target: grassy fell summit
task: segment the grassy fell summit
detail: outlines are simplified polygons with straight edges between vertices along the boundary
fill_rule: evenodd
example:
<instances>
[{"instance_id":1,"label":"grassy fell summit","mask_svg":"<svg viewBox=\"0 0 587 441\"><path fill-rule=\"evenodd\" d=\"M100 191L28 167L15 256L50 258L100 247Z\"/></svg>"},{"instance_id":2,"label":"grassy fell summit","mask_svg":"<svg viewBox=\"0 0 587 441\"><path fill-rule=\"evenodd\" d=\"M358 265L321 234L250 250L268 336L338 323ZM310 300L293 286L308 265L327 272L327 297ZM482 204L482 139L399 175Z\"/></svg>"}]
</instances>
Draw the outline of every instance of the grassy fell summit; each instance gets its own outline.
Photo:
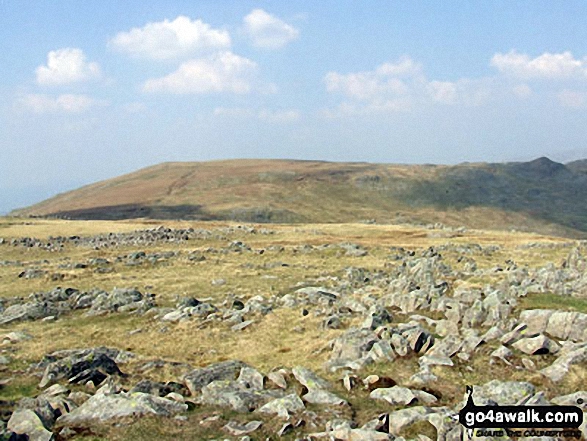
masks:
<instances>
[{"instance_id":1,"label":"grassy fell summit","mask_svg":"<svg viewBox=\"0 0 587 441\"><path fill-rule=\"evenodd\" d=\"M587 177L585 161L577 161L564 165L543 157L529 162L501 163L465 163L457 165L404 165L287 160L229 160L181 163L164 163L58 195L35 205L15 211L12 215L52 216L76 219L130 219L134 218L228 220L287 223L312 223L355 222L372 218L379 222L441 223L477 228L514 229L584 238L587 232L587 204L583 201L587 190Z\"/></svg>"}]
</instances>

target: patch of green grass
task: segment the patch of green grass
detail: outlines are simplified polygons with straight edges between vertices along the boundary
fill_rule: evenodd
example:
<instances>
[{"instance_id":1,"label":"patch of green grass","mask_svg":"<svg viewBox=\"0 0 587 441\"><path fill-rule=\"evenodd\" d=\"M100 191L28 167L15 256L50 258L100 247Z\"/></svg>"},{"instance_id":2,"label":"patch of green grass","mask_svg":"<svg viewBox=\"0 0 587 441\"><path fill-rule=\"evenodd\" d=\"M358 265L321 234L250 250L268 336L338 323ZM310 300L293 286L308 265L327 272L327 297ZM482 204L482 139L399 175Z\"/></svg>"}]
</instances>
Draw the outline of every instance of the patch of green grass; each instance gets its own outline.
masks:
<instances>
[{"instance_id":1,"label":"patch of green grass","mask_svg":"<svg viewBox=\"0 0 587 441\"><path fill-rule=\"evenodd\" d=\"M519 308L522 309L552 309L564 311L575 311L585 313L587 313L587 299L568 296L563 296L550 293L532 293L520 299Z\"/></svg>"},{"instance_id":2,"label":"patch of green grass","mask_svg":"<svg viewBox=\"0 0 587 441\"><path fill-rule=\"evenodd\" d=\"M5 401L17 401L21 398L35 396L38 391L37 389L38 379L30 376L14 375L9 383L3 387L0 387L0 400Z\"/></svg>"}]
</instances>

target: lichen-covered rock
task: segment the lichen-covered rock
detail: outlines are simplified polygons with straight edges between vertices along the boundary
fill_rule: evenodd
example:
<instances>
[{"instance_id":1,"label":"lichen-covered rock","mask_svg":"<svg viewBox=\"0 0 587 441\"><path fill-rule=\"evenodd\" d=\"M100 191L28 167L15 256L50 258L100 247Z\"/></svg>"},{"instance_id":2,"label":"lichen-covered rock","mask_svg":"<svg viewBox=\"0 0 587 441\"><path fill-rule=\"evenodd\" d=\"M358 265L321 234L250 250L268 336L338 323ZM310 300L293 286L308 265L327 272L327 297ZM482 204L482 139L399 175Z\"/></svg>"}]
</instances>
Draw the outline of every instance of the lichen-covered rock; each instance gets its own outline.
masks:
<instances>
[{"instance_id":1,"label":"lichen-covered rock","mask_svg":"<svg viewBox=\"0 0 587 441\"><path fill-rule=\"evenodd\" d=\"M243 367L249 367L244 363L237 360L228 361L212 364L208 366L194 370L184 376L184 381L193 396L194 395L201 391L202 388L214 381L225 380L235 380Z\"/></svg>"},{"instance_id":2,"label":"lichen-covered rock","mask_svg":"<svg viewBox=\"0 0 587 441\"><path fill-rule=\"evenodd\" d=\"M101 347L83 350L71 351L65 351L62 358L59 353L51 354L45 357L49 361L44 371L39 387L43 388L62 379L67 379L71 382L78 382L92 380L99 380L96 385L100 383L109 375L124 375L120 370L116 362L111 356L117 357L119 351L113 349Z\"/></svg>"},{"instance_id":3,"label":"lichen-covered rock","mask_svg":"<svg viewBox=\"0 0 587 441\"><path fill-rule=\"evenodd\" d=\"M76 428L85 427L111 420L127 417L133 417L145 415L170 416L187 411L188 406L186 404L140 392L133 393L124 393L111 395L97 394L93 396L80 406L71 412L58 418L56 424L58 427L74 427Z\"/></svg>"},{"instance_id":4,"label":"lichen-covered rock","mask_svg":"<svg viewBox=\"0 0 587 441\"><path fill-rule=\"evenodd\" d=\"M275 399L268 402L257 410L258 412L268 414L275 414L282 418L289 418L289 415L298 412L302 411L306 408L303 402L296 394L291 394L284 397Z\"/></svg>"},{"instance_id":5,"label":"lichen-covered rock","mask_svg":"<svg viewBox=\"0 0 587 441\"><path fill-rule=\"evenodd\" d=\"M12 414L10 419L7 424L8 431L16 435L18 435L23 438L32 441L52 441L55 439L53 433L46 428L37 414L31 410L27 409L23 409L21 410L17 410Z\"/></svg>"}]
</instances>

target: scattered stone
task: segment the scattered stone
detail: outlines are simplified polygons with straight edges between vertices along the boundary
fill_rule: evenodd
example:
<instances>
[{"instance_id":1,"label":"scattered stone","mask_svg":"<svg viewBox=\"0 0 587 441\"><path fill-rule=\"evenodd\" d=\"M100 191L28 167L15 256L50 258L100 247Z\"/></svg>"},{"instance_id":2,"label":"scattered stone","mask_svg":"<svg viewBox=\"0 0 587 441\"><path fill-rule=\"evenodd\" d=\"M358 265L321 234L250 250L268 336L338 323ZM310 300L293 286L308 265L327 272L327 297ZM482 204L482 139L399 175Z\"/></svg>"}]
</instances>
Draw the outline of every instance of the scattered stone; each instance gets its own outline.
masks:
<instances>
[{"instance_id":1,"label":"scattered stone","mask_svg":"<svg viewBox=\"0 0 587 441\"><path fill-rule=\"evenodd\" d=\"M292 368L292 374L301 385L305 386L308 390L319 389L329 389L330 385L327 381L321 378L309 369L299 366Z\"/></svg>"},{"instance_id":2,"label":"scattered stone","mask_svg":"<svg viewBox=\"0 0 587 441\"><path fill-rule=\"evenodd\" d=\"M299 412L304 410L305 408L303 401L295 394L291 394L284 397L275 399L267 403L258 409L257 411L261 413L271 414L275 414L282 418L289 418L290 413L294 413Z\"/></svg>"},{"instance_id":3,"label":"scattered stone","mask_svg":"<svg viewBox=\"0 0 587 441\"><path fill-rule=\"evenodd\" d=\"M242 436L246 435L255 431L261 427L263 423L260 421L251 421L245 424L240 424L234 421L229 421L223 428L226 432L233 436Z\"/></svg>"},{"instance_id":4,"label":"scattered stone","mask_svg":"<svg viewBox=\"0 0 587 441\"><path fill-rule=\"evenodd\" d=\"M555 354L560 349L560 345L555 342L542 334L535 337L523 338L515 342L512 346L516 349L528 355Z\"/></svg>"},{"instance_id":5,"label":"scattered stone","mask_svg":"<svg viewBox=\"0 0 587 441\"><path fill-rule=\"evenodd\" d=\"M303 400L309 403L315 404L334 405L344 405L348 404L347 402L334 394L330 392L324 390L318 389L311 389L304 395L302 397Z\"/></svg>"},{"instance_id":6,"label":"scattered stone","mask_svg":"<svg viewBox=\"0 0 587 441\"><path fill-rule=\"evenodd\" d=\"M254 323L254 320L248 320L243 322L232 326L231 329L233 331L239 331L243 330L248 327Z\"/></svg>"},{"instance_id":7,"label":"scattered stone","mask_svg":"<svg viewBox=\"0 0 587 441\"><path fill-rule=\"evenodd\" d=\"M201 391L201 389L214 381L223 380L235 380L243 367L247 367L249 366L240 361L232 360L213 364L203 368L196 369L184 376L184 381L189 390L192 395L195 395Z\"/></svg>"}]
</instances>

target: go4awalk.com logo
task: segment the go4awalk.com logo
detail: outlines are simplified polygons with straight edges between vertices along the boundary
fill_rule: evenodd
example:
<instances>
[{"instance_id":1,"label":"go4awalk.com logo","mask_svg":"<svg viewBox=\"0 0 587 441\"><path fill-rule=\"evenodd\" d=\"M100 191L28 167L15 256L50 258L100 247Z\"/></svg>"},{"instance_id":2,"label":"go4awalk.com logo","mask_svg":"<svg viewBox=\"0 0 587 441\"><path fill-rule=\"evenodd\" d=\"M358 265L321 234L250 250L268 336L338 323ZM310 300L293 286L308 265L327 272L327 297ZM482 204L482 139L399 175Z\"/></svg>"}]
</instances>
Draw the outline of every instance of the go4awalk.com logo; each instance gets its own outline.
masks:
<instances>
[{"instance_id":1,"label":"go4awalk.com logo","mask_svg":"<svg viewBox=\"0 0 587 441\"><path fill-rule=\"evenodd\" d=\"M473 400L473 386L467 386L467 392L468 396L466 404L459 412L459 422L466 427L468 438L472 440L473 434L477 437L538 437L542 436L572 438L581 438L581 433L578 429L583 421L583 412L579 407L575 406L476 406Z\"/></svg>"}]
</instances>

